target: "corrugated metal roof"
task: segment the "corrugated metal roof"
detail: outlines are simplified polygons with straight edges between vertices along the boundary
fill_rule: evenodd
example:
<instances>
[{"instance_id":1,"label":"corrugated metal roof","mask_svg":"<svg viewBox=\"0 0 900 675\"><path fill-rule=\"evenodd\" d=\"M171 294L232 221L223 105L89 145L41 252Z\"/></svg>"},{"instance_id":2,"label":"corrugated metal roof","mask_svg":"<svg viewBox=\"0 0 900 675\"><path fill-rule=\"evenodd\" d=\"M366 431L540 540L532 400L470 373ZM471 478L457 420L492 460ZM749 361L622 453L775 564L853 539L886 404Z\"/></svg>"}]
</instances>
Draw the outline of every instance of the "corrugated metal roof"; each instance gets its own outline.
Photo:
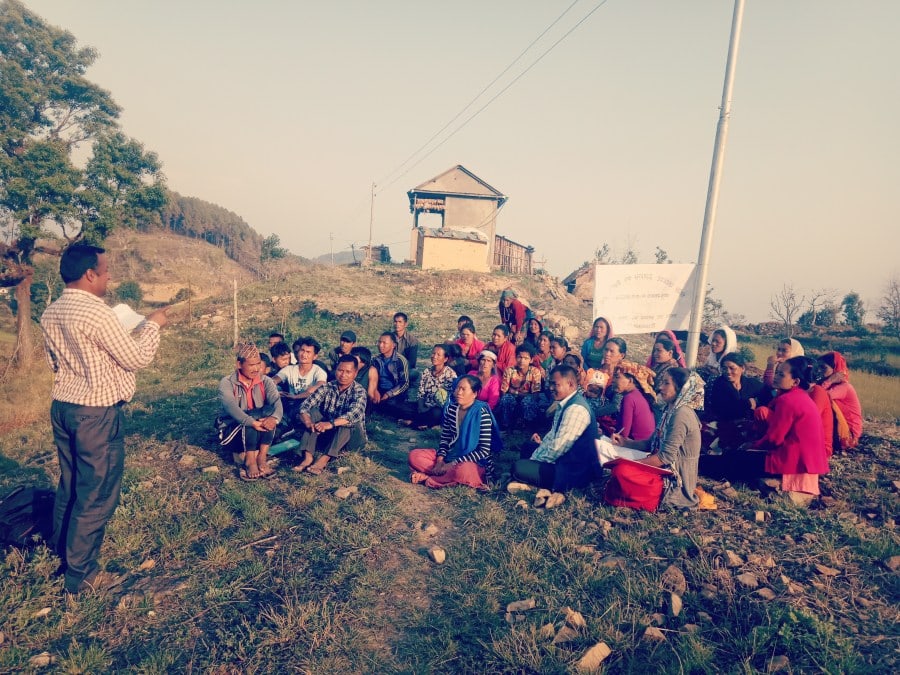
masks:
<instances>
[{"instance_id":1,"label":"corrugated metal roof","mask_svg":"<svg viewBox=\"0 0 900 675\"><path fill-rule=\"evenodd\" d=\"M486 243L488 242L482 233L463 230L420 227L418 229L427 237L453 239L471 241L476 241Z\"/></svg>"}]
</instances>

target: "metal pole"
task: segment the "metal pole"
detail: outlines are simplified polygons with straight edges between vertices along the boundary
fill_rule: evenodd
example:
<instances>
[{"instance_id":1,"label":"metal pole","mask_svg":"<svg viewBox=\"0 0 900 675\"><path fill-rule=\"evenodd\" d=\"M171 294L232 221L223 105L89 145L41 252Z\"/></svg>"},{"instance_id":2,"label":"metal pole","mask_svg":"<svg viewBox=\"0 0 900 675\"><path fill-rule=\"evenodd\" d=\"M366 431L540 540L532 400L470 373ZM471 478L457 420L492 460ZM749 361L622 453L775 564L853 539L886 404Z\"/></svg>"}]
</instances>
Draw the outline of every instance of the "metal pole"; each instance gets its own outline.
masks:
<instances>
[{"instance_id":1,"label":"metal pole","mask_svg":"<svg viewBox=\"0 0 900 675\"><path fill-rule=\"evenodd\" d=\"M731 109L731 99L733 90L734 74L739 44L744 5L744 0L735 0L733 18L720 114L717 129L705 212L695 280L694 299L688 338L687 367L695 368L706 295L706 289L710 251L715 219Z\"/></svg>"},{"instance_id":2,"label":"metal pole","mask_svg":"<svg viewBox=\"0 0 900 675\"><path fill-rule=\"evenodd\" d=\"M330 241L331 263L332 268L334 265L334 259L333 242L334 238L333 233L332 231L331 233L329 233Z\"/></svg>"},{"instance_id":3,"label":"metal pole","mask_svg":"<svg viewBox=\"0 0 900 675\"><path fill-rule=\"evenodd\" d=\"M370 221L369 234L369 242L365 262L368 266L372 263L373 259L372 251L373 241L374 205L375 191L375 184L373 181L371 189Z\"/></svg>"}]
</instances>

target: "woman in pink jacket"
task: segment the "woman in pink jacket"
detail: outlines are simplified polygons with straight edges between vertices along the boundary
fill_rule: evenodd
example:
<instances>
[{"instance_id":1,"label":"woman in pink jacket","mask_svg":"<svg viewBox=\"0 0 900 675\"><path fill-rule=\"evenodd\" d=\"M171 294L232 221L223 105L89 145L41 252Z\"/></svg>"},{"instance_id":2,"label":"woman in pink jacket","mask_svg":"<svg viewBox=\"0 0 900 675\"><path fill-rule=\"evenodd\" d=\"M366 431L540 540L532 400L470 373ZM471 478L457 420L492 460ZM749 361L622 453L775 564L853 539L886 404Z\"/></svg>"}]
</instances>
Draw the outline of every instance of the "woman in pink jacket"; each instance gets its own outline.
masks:
<instances>
[{"instance_id":1,"label":"woman in pink jacket","mask_svg":"<svg viewBox=\"0 0 900 675\"><path fill-rule=\"evenodd\" d=\"M769 417L765 435L751 447L766 450L765 473L781 476L781 488L796 503L808 503L814 495L819 495L819 475L828 473L829 468L824 446L823 429L819 410L807 391L813 376L813 370L808 361L802 357L795 357L781 363L776 368L774 382L778 394Z\"/></svg>"},{"instance_id":2,"label":"woman in pink jacket","mask_svg":"<svg viewBox=\"0 0 900 675\"><path fill-rule=\"evenodd\" d=\"M850 377L848 366L844 358L839 352L833 351L819 357L819 362L823 367L822 374L824 378L820 383L843 415L849 427L850 433L850 438L846 443L842 443L840 449L847 450L854 448L858 445L863 428L863 420L861 406L856 391L849 381Z\"/></svg>"}]
</instances>

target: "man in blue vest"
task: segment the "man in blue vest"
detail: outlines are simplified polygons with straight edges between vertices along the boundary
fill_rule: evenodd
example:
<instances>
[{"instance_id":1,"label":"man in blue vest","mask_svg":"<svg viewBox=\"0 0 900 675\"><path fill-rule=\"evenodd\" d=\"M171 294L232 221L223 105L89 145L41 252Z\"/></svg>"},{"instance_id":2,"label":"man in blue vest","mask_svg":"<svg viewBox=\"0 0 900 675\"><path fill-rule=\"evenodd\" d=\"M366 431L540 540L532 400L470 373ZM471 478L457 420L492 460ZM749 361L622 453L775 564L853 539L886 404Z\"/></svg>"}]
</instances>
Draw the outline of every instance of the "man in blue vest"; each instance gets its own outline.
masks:
<instances>
[{"instance_id":1,"label":"man in blue vest","mask_svg":"<svg viewBox=\"0 0 900 675\"><path fill-rule=\"evenodd\" d=\"M518 460L513 467L513 475L528 484L551 490L554 494L545 496L546 503L540 502L535 505L556 506L564 501L563 492L572 488L583 488L598 475L599 465L595 442L598 437L597 425L588 403L582 395L577 392L578 384L577 372L571 366L561 365L552 370L549 380L550 391L557 405L551 429L543 438L534 433L531 440L538 445L532 452L530 447L523 454L523 458L530 450L530 457Z\"/></svg>"}]
</instances>

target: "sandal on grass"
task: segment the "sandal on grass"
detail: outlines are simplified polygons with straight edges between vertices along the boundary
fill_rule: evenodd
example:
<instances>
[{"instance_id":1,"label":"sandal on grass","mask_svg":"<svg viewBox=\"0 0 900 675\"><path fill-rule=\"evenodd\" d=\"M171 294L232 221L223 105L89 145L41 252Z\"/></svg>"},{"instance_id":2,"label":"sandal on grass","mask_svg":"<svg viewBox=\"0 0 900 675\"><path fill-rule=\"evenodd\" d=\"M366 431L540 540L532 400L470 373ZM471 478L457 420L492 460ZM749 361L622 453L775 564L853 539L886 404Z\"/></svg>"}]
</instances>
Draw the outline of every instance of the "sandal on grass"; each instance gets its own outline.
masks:
<instances>
[{"instance_id":1,"label":"sandal on grass","mask_svg":"<svg viewBox=\"0 0 900 675\"><path fill-rule=\"evenodd\" d=\"M243 481L250 482L258 480L259 478L258 476L254 477L251 477L245 468L240 468L238 474L239 478Z\"/></svg>"}]
</instances>

